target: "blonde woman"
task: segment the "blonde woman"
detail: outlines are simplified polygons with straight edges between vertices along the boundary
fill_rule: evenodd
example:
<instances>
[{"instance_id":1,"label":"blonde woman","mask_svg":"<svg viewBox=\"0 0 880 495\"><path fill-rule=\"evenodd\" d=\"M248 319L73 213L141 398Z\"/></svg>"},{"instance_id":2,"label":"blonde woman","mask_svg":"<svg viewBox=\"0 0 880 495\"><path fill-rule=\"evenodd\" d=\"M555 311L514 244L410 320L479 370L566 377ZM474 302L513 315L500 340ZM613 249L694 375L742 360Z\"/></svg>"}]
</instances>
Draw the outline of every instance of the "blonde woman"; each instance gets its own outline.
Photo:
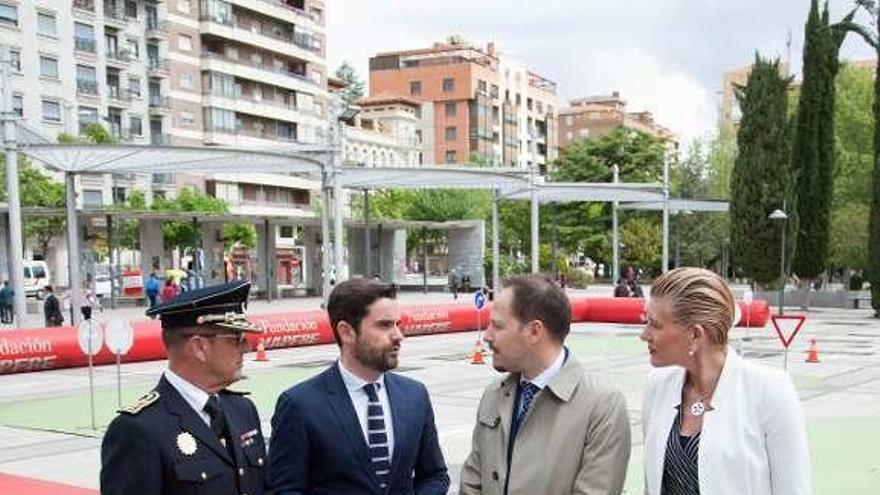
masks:
<instances>
[{"instance_id":1,"label":"blonde woman","mask_svg":"<svg viewBox=\"0 0 880 495\"><path fill-rule=\"evenodd\" d=\"M647 324L640 338L648 344L651 363L655 368L649 375L642 416L645 448L645 493L651 495L705 494L758 495L807 494L811 492L810 462L802 406L787 374L745 361L727 346L729 329L734 318L734 298L725 281L711 271L695 268L679 268L665 273L653 283L647 314Z\"/></svg>"}]
</instances>

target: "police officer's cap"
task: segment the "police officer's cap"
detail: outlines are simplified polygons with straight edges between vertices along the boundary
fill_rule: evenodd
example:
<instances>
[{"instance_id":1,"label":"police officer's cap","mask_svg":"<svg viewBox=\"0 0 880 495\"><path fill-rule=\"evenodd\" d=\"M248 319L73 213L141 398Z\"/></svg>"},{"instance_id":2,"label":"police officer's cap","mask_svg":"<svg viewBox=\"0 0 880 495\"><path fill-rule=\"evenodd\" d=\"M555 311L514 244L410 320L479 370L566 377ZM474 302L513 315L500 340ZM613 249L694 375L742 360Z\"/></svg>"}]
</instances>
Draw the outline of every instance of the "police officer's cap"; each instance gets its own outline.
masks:
<instances>
[{"instance_id":1,"label":"police officer's cap","mask_svg":"<svg viewBox=\"0 0 880 495\"><path fill-rule=\"evenodd\" d=\"M233 331L258 333L262 331L250 323L244 313L251 284L245 280L228 283L185 292L171 300L153 307L146 312L147 316L161 318L162 328L166 330L205 327L204 328L218 327Z\"/></svg>"}]
</instances>

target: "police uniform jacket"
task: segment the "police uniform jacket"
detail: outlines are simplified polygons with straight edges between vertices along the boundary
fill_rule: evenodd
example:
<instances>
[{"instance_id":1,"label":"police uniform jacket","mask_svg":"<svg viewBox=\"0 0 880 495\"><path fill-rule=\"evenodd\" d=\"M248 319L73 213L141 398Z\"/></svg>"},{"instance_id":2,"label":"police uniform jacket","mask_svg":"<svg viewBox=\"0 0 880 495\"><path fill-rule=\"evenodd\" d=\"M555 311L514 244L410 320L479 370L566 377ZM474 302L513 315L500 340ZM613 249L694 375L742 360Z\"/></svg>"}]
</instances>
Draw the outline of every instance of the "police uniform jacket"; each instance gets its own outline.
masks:
<instances>
[{"instance_id":1,"label":"police uniform jacket","mask_svg":"<svg viewBox=\"0 0 880 495\"><path fill-rule=\"evenodd\" d=\"M120 411L120 415L109 426L102 444L102 466L100 481L102 495L260 495L264 493L264 467L266 460L266 452L257 411L253 403L239 392L223 391L219 393L229 428L232 454L221 443L220 439L172 385L163 377L155 389L132 406Z\"/></svg>"}]
</instances>

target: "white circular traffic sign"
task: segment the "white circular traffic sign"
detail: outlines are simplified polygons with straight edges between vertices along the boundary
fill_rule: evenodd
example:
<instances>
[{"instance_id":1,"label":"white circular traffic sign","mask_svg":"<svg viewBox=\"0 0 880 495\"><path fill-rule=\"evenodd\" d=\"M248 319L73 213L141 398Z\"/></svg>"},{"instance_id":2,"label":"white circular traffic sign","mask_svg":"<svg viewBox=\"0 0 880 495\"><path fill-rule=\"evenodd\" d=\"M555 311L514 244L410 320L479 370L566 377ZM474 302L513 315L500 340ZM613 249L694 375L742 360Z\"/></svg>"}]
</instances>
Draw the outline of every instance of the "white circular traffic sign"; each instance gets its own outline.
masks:
<instances>
[{"instance_id":1,"label":"white circular traffic sign","mask_svg":"<svg viewBox=\"0 0 880 495\"><path fill-rule=\"evenodd\" d=\"M116 318L109 321L106 328L105 342L109 350L115 354L124 355L133 347L133 330L127 320Z\"/></svg>"},{"instance_id":2,"label":"white circular traffic sign","mask_svg":"<svg viewBox=\"0 0 880 495\"><path fill-rule=\"evenodd\" d=\"M103 333L99 325L91 319L82 322L78 328L78 343L81 350L84 354L94 356L100 351L103 344Z\"/></svg>"}]
</instances>

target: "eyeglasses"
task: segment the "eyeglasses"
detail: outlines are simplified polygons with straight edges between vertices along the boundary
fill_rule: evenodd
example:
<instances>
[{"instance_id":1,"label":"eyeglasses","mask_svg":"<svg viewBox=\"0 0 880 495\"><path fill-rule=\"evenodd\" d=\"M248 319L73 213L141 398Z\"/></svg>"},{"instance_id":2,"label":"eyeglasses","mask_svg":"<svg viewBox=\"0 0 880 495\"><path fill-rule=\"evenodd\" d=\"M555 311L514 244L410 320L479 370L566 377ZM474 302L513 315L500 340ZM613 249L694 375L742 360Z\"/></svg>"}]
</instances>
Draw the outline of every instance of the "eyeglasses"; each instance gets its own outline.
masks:
<instances>
[{"instance_id":1,"label":"eyeglasses","mask_svg":"<svg viewBox=\"0 0 880 495\"><path fill-rule=\"evenodd\" d=\"M240 332L234 333L201 333L191 334L191 336L199 336L205 338L224 338L233 339L238 346L244 345L247 341L245 334Z\"/></svg>"}]
</instances>

